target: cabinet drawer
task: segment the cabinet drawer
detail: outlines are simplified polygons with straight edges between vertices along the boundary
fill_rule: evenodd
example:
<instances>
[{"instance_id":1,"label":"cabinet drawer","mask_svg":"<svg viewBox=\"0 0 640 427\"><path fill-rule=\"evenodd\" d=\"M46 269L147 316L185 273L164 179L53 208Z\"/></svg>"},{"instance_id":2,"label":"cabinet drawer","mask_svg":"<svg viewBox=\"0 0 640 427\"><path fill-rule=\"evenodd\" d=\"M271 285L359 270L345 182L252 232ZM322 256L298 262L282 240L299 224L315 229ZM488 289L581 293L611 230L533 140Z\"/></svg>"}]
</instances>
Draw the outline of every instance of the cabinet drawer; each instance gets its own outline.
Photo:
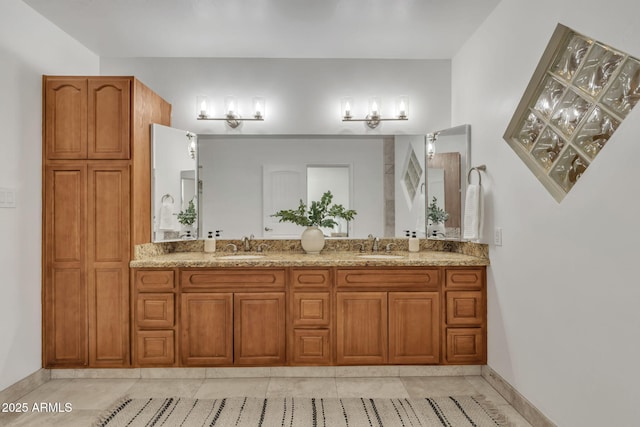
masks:
<instances>
[{"instance_id":1,"label":"cabinet drawer","mask_svg":"<svg viewBox=\"0 0 640 427\"><path fill-rule=\"evenodd\" d=\"M134 282L137 290L141 292L172 290L174 287L174 270L134 270L135 277Z\"/></svg>"},{"instance_id":2,"label":"cabinet drawer","mask_svg":"<svg viewBox=\"0 0 640 427\"><path fill-rule=\"evenodd\" d=\"M337 270L336 282L338 287L347 288L367 287L368 288L411 288L418 287L422 288L427 287L437 289L439 282L439 269L405 269L396 270L388 269L341 269Z\"/></svg>"},{"instance_id":3,"label":"cabinet drawer","mask_svg":"<svg viewBox=\"0 0 640 427\"><path fill-rule=\"evenodd\" d=\"M446 278L445 285L447 289L482 289L484 281L484 269L480 268L474 268L470 269L446 269Z\"/></svg>"},{"instance_id":4,"label":"cabinet drawer","mask_svg":"<svg viewBox=\"0 0 640 427\"><path fill-rule=\"evenodd\" d=\"M329 318L330 310L329 306L330 296L330 292L295 292L293 295L293 311L293 326L329 326Z\"/></svg>"},{"instance_id":5,"label":"cabinet drawer","mask_svg":"<svg viewBox=\"0 0 640 427\"><path fill-rule=\"evenodd\" d=\"M293 336L293 358L292 362L297 365L329 365L331 362L330 339L330 333L329 329L294 329Z\"/></svg>"},{"instance_id":6,"label":"cabinet drawer","mask_svg":"<svg viewBox=\"0 0 640 427\"><path fill-rule=\"evenodd\" d=\"M486 363L486 360L482 328L447 328L446 337L447 354L446 359L448 363L476 363L481 364Z\"/></svg>"},{"instance_id":7,"label":"cabinet drawer","mask_svg":"<svg viewBox=\"0 0 640 427\"><path fill-rule=\"evenodd\" d=\"M136 332L136 336L137 352L136 361L138 365L173 365L175 361L174 350L174 332L171 330L166 331L162 330L160 331L140 331Z\"/></svg>"},{"instance_id":8,"label":"cabinet drawer","mask_svg":"<svg viewBox=\"0 0 640 427\"><path fill-rule=\"evenodd\" d=\"M190 269L181 270L180 276L182 289L227 289L232 291L250 288L262 290L267 290L277 288L283 288L285 284L285 269L246 269L236 270L224 268L219 270L209 269L198 270Z\"/></svg>"},{"instance_id":9,"label":"cabinet drawer","mask_svg":"<svg viewBox=\"0 0 640 427\"><path fill-rule=\"evenodd\" d=\"M292 285L295 287L329 287L331 284L331 277L330 270L326 269L292 269Z\"/></svg>"},{"instance_id":10,"label":"cabinet drawer","mask_svg":"<svg viewBox=\"0 0 640 427\"><path fill-rule=\"evenodd\" d=\"M174 313L174 293L143 293L138 294L136 312L136 326L139 328L173 328L175 316Z\"/></svg>"},{"instance_id":11,"label":"cabinet drawer","mask_svg":"<svg viewBox=\"0 0 640 427\"><path fill-rule=\"evenodd\" d=\"M449 326L481 326L484 319L483 299L481 291L448 291L446 294L446 321Z\"/></svg>"}]
</instances>

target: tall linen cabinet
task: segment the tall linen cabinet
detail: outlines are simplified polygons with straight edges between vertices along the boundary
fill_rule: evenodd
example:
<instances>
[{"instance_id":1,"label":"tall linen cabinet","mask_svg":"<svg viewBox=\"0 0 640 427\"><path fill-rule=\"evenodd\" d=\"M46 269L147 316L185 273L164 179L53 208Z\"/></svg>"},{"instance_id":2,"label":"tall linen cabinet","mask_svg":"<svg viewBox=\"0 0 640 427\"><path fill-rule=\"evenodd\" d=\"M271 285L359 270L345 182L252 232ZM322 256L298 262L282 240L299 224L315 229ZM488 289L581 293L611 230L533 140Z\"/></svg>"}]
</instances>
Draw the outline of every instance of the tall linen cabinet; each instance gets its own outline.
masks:
<instances>
[{"instance_id":1,"label":"tall linen cabinet","mask_svg":"<svg viewBox=\"0 0 640 427\"><path fill-rule=\"evenodd\" d=\"M170 125L171 105L133 77L43 76L43 366L47 368L120 367L130 366L129 264L134 245L149 242L151 234L150 170L150 123Z\"/></svg>"}]
</instances>

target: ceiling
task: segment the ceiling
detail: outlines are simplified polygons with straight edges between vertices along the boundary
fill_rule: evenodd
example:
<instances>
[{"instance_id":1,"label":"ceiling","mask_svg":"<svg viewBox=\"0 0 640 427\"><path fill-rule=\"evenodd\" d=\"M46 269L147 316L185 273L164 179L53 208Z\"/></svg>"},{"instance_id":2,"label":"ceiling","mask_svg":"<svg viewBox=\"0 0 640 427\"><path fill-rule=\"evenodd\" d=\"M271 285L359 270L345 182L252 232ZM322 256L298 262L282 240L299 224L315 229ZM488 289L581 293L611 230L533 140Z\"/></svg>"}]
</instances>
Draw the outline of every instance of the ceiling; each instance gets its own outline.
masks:
<instances>
[{"instance_id":1,"label":"ceiling","mask_svg":"<svg viewBox=\"0 0 640 427\"><path fill-rule=\"evenodd\" d=\"M237 57L260 58L363 58L446 59L451 58L498 4L501 0L22 0L100 57Z\"/></svg>"}]
</instances>

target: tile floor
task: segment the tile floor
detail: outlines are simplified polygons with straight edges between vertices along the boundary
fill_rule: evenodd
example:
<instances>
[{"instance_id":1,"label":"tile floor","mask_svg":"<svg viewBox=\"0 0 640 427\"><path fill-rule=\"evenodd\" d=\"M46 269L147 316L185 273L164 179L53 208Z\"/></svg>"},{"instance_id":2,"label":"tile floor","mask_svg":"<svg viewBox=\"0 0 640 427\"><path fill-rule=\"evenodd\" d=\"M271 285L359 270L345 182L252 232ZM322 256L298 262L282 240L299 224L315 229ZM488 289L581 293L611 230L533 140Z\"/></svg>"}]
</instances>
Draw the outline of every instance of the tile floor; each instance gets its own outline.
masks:
<instances>
[{"instance_id":1,"label":"tile floor","mask_svg":"<svg viewBox=\"0 0 640 427\"><path fill-rule=\"evenodd\" d=\"M301 377L297 378L279 377L249 378L163 379L53 379L17 401L32 407L34 403L60 403L63 408L65 403L71 403L72 411L65 413L0 413L0 426L66 426L90 426L97 417L123 396L138 397L192 397L204 399L239 396L262 397L280 397L284 396L303 397L415 397L482 394L502 411L516 427L530 426L481 376L450 376L446 377L390 377L344 378L338 377L322 378Z\"/></svg>"}]
</instances>

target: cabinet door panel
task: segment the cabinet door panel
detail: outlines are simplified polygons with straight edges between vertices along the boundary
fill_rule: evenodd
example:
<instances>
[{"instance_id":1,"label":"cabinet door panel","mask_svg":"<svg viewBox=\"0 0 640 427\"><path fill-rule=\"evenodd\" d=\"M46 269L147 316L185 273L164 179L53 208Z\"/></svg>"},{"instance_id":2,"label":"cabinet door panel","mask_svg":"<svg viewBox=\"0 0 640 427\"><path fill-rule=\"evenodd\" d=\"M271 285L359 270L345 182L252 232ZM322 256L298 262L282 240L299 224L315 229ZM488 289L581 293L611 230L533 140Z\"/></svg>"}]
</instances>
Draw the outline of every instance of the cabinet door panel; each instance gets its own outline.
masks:
<instances>
[{"instance_id":1,"label":"cabinet door panel","mask_svg":"<svg viewBox=\"0 0 640 427\"><path fill-rule=\"evenodd\" d=\"M329 326L330 318L330 308L329 304L330 296L330 292L294 292L292 300L293 308L292 313L293 317L292 322L294 326Z\"/></svg>"},{"instance_id":2,"label":"cabinet door panel","mask_svg":"<svg viewBox=\"0 0 640 427\"><path fill-rule=\"evenodd\" d=\"M85 246L86 202L86 166L73 162L67 162L47 167L44 200L44 284L43 288L44 304L44 367L58 366L77 367L86 366L88 362L87 345L87 295Z\"/></svg>"},{"instance_id":3,"label":"cabinet door panel","mask_svg":"<svg viewBox=\"0 0 640 427\"><path fill-rule=\"evenodd\" d=\"M440 358L439 333L440 325L439 297L437 292L390 292L389 297L389 362L393 364L429 364L438 363Z\"/></svg>"},{"instance_id":4,"label":"cabinet door panel","mask_svg":"<svg viewBox=\"0 0 640 427\"><path fill-rule=\"evenodd\" d=\"M69 79L48 77L45 81L45 121L44 125L45 133L45 157L49 159L85 159L87 155L87 79Z\"/></svg>"},{"instance_id":5,"label":"cabinet door panel","mask_svg":"<svg viewBox=\"0 0 640 427\"><path fill-rule=\"evenodd\" d=\"M88 167L88 209L87 258L89 313L89 352L91 365L98 367L120 367L129 365L129 279L128 268L130 250L129 165L123 162L91 163Z\"/></svg>"},{"instance_id":6,"label":"cabinet door panel","mask_svg":"<svg viewBox=\"0 0 640 427\"><path fill-rule=\"evenodd\" d=\"M447 363L469 364L473 363L482 364L486 363L486 356L484 336L481 328L448 328L446 333L447 353Z\"/></svg>"},{"instance_id":7,"label":"cabinet door panel","mask_svg":"<svg viewBox=\"0 0 640 427\"><path fill-rule=\"evenodd\" d=\"M137 347L136 365L143 366L154 366L152 365L169 366L174 365L175 359L174 330L158 331L138 331L136 334L136 349Z\"/></svg>"},{"instance_id":8,"label":"cabinet door panel","mask_svg":"<svg viewBox=\"0 0 640 427\"><path fill-rule=\"evenodd\" d=\"M445 285L447 289L482 289L484 282L484 268L458 268L454 269L446 269L446 276Z\"/></svg>"},{"instance_id":9,"label":"cabinet door panel","mask_svg":"<svg viewBox=\"0 0 640 427\"><path fill-rule=\"evenodd\" d=\"M484 318L483 301L482 292L478 291L450 291L446 293L446 317L447 325L452 326L481 326Z\"/></svg>"},{"instance_id":10,"label":"cabinet door panel","mask_svg":"<svg viewBox=\"0 0 640 427\"><path fill-rule=\"evenodd\" d=\"M328 365L331 363L330 340L330 333L329 329L294 329L293 334L293 358L292 362L297 365Z\"/></svg>"},{"instance_id":11,"label":"cabinet door panel","mask_svg":"<svg viewBox=\"0 0 640 427\"><path fill-rule=\"evenodd\" d=\"M336 296L337 306L337 364L382 364L387 362L388 342L387 315L387 292L338 292Z\"/></svg>"},{"instance_id":12,"label":"cabinet door panel","mask_svg":"<svg viewBox=\"0 0 640 427\"><path fill-rule=\"evenodd\" d=\"M161 328L168 329L173 327L175 318L174 309L174 293L141 293L137 295L136 314L136 328Z\"/></svg>"},{"instance_id":13,"label":"cabinet door panel","mask_svg":"<svg viewBox=\"0 0 640 427\"><path fill-rule=\"evenodd\" d=\"M271 293L234 293L234 364L239 365L260 365L281 364L286 361L285 344L285 292Z\"/></svg>"},{"instance_id":14,"label":"cabinet door panel","mask_svg":"<svg viewBox=\"0 0 640 427\"><path fill-rule=\"evenodd\" d=\"M88 145L87 154L89 159L128 159L130 155L130 79L88 79Z\"/></svg>"},{"instance_id":15,"label":"cabinet door panel","mask_svg":"<svg viewBox=\"0 0 640 427\"><path fill-rule=\"evenodd\" d=\"M230 365L233 361L233 295L229 293L190 293L181 295L181 346L182 362L185 366Z\"/></svg>"}]
</instances>

